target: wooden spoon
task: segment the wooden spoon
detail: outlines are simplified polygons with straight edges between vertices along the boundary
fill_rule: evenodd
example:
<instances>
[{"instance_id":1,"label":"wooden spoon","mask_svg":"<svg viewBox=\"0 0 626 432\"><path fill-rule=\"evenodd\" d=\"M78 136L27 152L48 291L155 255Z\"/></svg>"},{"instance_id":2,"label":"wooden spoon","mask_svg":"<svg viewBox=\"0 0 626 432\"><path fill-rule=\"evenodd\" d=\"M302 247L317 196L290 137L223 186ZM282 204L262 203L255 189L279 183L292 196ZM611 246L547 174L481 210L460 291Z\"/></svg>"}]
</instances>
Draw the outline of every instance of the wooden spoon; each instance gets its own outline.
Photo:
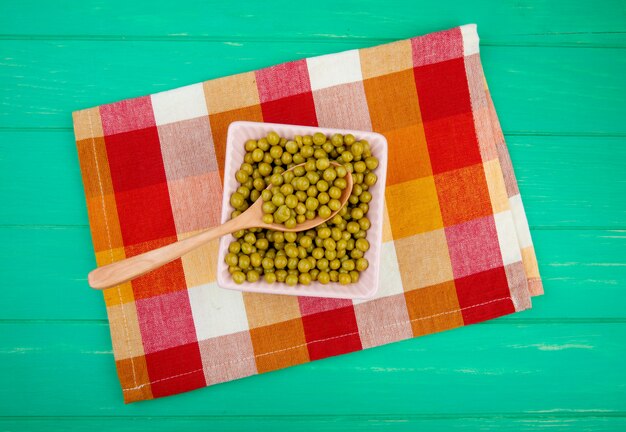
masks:
<instances>
[{"instance_id":1,"label":"wooden spoon","mask_svg":"<svg viewBox=\"0 0 626 432\"><path fill-rule=\"evenodd\" d=\"M347 202L353 187L353 179L350 172L346 177L347 185L340 198L341 206L339 210L332 212L328 218L317 217L297 225L293 228L287 228L283 225L274 223L270 224L265 223L261 220L264 214L262 208L263 200L260 198L244 212L238 216L217 227L204 231L193 236L145 253L94 269L88 276L89 285L95 289L103 289L112 287L135 278L162 266L203 245L214 239L239 230L251 228L266 228L276 231L291 232L304 231L315 227L335 216ZM306 165L303 163L293 167L287 171ZM340 163L332 162L332 166L340 166ZM266 189L272 189L271 185Z\"/></svg>"}]
</instances>

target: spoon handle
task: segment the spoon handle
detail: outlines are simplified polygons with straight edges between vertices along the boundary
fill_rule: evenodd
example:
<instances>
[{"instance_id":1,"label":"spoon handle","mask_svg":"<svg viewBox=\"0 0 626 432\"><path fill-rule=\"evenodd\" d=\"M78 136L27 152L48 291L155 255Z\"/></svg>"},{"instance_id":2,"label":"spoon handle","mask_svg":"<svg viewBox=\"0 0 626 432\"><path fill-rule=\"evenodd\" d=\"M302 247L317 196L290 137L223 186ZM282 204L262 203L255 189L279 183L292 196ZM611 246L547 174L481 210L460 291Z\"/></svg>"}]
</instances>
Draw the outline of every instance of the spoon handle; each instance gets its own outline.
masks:
<instances>
[{"instance_id":1,"label":"spoon handle","mask_svg":"<svg viewBox=\"0 0 626 432\"><path fill-rule=\"evenodd\" d=\"M237 217L221 225L190 237L145 253L97 268L89 273L88 278L89 285L95 289L103 289L112 287L130 280L149 272L170 262L214 239L247 227L244 218Z\"/></svg>"}]
</instances>

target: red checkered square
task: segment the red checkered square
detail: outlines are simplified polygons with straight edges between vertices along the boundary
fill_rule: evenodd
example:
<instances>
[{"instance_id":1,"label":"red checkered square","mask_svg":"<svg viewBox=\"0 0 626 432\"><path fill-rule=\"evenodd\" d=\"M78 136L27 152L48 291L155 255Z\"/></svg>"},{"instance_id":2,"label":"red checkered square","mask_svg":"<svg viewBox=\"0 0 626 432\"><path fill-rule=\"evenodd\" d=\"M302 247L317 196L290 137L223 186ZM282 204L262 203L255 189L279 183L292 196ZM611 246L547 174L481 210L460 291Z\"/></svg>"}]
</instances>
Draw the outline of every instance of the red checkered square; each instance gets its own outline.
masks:
<instances>
[{"instance_id":1,"label":"red checkered square","mask_svg":"<svg viewBox=\"0 0 626 432\"><path fill-rule=\"evenodd\" d=\"M167 182L162 156L159 135L157 127L150 127L116 134L105 137L107 156L113 185L116 193Z\"/></svg>"},{"instance_id":2,"label":"red checkered square","mask_svg":"<svg viewBox=\"0 0 626 432\"><path fill-rule=\"evenodd\" d=\"M304 328L310 359L314 360L351 352L362 349L361 341L359 336L357 323L353 306L342 308L309 315L303 316L302 321Z\"/></svg>"},{"instance_id":3,"label":"red checkered square","mask_svg":"<svg viewBox=\"0 0 626 432\"><path fill-rule=\"evenodd\" d=\"M299 60L278 65L259 70L255 72L260 101L263 103L307 92L311 92L311 88L307 64L306 60Z\"/></svg>"},{"instance_id":4,"label":"red checkered square","mask_svg":"<svg viewBox=\"0 0 626 432\"><path fill-rule=\"evenodd\" d=\"M447 241L453 273L455 278L463 277L467 275L502 266L503 264L497 234L496 228L493 216L489 216L461 224L445 228L445 233Z\"/></svg>"},{"instance_id":5,"label":"red checkered square","mask_svg":"<svg viewBox=\"0 0 626 432\"><path fill-rule=\"evenodd\" d=\"M203 387L207 385L204 375L199 345L195 342L152 353L145 356L147 367L151 382L152 393L154 397L162 397Z\"/></svg>"},{"instance_id":6,"label":"red checkered square","mask_svg":"<svg viewBox=\"0 0 626 432\"><path fill-rule=\"evenodd\" d=\"M481 156L474 127L474 121L472 113L464 113L456 116L442 118L424 123L424 130L433 173L436 174L457 169L476 164L481 163Z\"/></svg>"},{"instance_id":7,"label":"red checkered square","mask_svg":"<svg viewBox=\"0 0 626 432\"><path fill-rule=\"evenodd\" d=\"M196 341L196 334L191 307L187 291L178 291L167 294L136 301L137 313L145 353L151 353L171 348L180 345L188 344Z\"/></svg>"},{"instance_id":8,"label":"red checkered square","mask_svg":"<svg viewBox=\"0 0 626 432\"><path fill-rule=\"evenodd\" d=\"M515 308L511 299L505 270L502 266L494 269L471 275L455 280L455 284L459 303L463 314L463 320L466 325L472 324L515 312Z\"/></svg>"},{"instance_id":9,"label":"red checkered square","mask_svg":"<svg viewBox=\"0 0 626 432\"><path fill-rule=\"evenodd\" d=\"M110 135L147 128L156 125L155 118L153 113L151 100L150 96L130 99L114 103L100 106L99 109L104 135Z\"/></svg>"},{"instance_id":10,"label":"red checkered square","mask_svg":"<svg viewBox=\"0 0 626 432\"><path fill-rule=\"evenodd\" d=\"M264 121L274 123L280 123L295 124L309 126L317 126L318 124L313 96L311 92L307 92L276 100L262 103L261 107Z\"/></svg>"},{"instance_id":11,"label":"red checkered square","mask_svg":"<svg viewBox=\"0 0 626 432\"><path fill-rule=\"evenodd\" d=\"M411 39L413 62L414 66L421 66L456 58L463 56L463 40L460 27L448 30L429 34Z\"/></svg>"},{"instance_id":12,"label":"red checkered square","mask_svg":"<svg viewBox=\"0 0 626 432\"><path fill-rule=\"evenodd\" d=\"M465 113L472 113L472 108L465 68L464 58L448 61L414 68L415 81L422 115L422 120L426 122Z\"/></svg>"}]
</instances>

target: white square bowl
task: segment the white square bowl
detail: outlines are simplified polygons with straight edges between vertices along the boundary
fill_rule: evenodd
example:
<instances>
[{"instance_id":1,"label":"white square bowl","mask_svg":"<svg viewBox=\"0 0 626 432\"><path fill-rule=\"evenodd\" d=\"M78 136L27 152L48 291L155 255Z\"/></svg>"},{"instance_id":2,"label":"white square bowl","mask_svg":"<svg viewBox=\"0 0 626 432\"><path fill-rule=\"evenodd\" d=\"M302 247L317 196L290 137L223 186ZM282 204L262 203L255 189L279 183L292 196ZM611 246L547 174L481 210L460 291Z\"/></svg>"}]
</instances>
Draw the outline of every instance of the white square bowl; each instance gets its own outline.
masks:
<instances>
[{"instance_id":1,"label":"white square bowl","mask_svg":"<svg viewBox=\"0 0 626 432\"><path fill-rule=\"evenodd\" d=\"M354 135L357 140L365 139L370 143L372 154L379 159L379 167L375 170L379 180L370 190L372 198L367 216L372 224L366 235L371 247L364 256L369 262L369 267L360 274L359 282L346 285L335 283L323 284L316 282L306 285L289 286L284 283L269 284L262 280L252 283L235 284L224 261L225 256L228 252L228 246L233 239L230 234L220 239L217 273L217 282L220 287L240 291L275 294L352 299L365 299L373 297L377 292L379 284L380 257L382 246L383 214L387 164L387 140L383 135L372 132L279 124L238 121L230 124L227 138L221 223L228 221L233 210L229 198L239 185L234 176L243 161L245 153L244 145L247 139L259 139L265 136L271 131L275 131L282 137L290 138L296 135L311 135L319 131L329 136L335 133Z\"/></svg>"}]
</instances>

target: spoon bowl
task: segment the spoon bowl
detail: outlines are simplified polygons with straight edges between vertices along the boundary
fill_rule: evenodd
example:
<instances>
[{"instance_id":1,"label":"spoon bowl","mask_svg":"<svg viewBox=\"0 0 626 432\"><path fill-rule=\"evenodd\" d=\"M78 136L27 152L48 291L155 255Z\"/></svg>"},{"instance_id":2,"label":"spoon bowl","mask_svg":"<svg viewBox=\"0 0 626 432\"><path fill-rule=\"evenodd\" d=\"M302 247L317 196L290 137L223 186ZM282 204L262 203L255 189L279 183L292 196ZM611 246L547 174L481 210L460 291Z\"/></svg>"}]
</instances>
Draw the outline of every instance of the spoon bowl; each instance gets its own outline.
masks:
<instances>
[{"instance_id":1,"label":"spoon bowl","mask_svg":"<svg viewBox=\"0 0 626 432\"><path fill-rule=\"evenodd\" d=\"M348 172L345 178L347 185L339 199L341 205L339 209L331 213L329 217L323 218L319 216L290 228L278 223L267 224L262 220L264 213L262 207L264 201L260 198L246 210L238 216L221 225L199 233L193 236L145 253L94 269L88 276L89 285L95 289L106 289L128 281L156 269L209 242L214 239L240 230L252 228L264 228L276 231L291 232L305 231L315 227L332 218L343 208L351 194L353 186L353 179L352 174ZM305 164L304 163L295 166L286 171L290 171ZM332 166L341 166L336 162L331 162ZM272 189L272 184L265 189Z\"/></svg>"}]
</instances>

